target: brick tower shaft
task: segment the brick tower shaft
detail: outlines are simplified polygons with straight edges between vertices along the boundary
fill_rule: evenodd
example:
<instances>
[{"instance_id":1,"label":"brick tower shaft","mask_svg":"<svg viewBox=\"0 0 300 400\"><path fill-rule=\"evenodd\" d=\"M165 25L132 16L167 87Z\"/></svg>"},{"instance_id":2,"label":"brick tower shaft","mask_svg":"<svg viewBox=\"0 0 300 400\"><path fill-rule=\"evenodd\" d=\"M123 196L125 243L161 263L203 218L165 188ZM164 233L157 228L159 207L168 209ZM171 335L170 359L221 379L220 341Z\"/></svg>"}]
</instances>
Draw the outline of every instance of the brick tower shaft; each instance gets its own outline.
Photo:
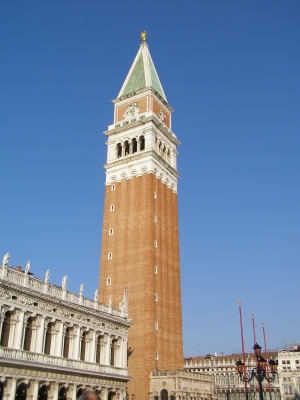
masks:
<instances>
[{"instance_id":1,"label":"brick tower shaft","mask_svg":"<svg viewBox=\"0 0 300 400\"><path fill-rule=\"evenodd\" d=\"M147 44L144 40L117 98L114 102L115 106L114 123L106 130L108 151L106 167L106 184L102 241L99 300L105 303L112 302L112 307L121 308L125 286L128 294L128 313L133 325L129 330L128 353L128 362L129 374L133 379L129 384L129 395L135 394L135 399L142 400L148 399L149 385L149 373L155 369L166 370L182 369L183 363L179 249L177 194L176 147L180 144L171 128L171 114L173 110L168 104L148 49Z\"/></svg>"}]
</instances>

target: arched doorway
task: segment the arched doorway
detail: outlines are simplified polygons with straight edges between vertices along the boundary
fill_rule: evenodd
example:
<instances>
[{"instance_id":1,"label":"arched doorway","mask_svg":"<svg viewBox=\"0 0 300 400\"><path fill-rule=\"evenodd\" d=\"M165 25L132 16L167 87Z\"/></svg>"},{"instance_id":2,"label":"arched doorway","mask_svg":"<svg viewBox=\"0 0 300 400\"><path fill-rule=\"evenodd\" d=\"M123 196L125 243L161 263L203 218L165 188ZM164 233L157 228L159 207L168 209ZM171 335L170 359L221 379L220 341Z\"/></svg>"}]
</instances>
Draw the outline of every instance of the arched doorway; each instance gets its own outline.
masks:
<instances>
[{"instance_id":1,"label":"arched doorway","mask_svg":"<svg viewBox=\"0 0 300 400\"><path fill-rule=\"evenodd\" d=\"M161 392L161 396L160 399L163 400L168 400L168 391L165 389L164 388Z\"/></svg>"},{"instance_id":2,"label":"arched doorway","mask_svg":"<svg viewBox=\"0 0 300 400\"><path fill-rule=\"evenodd\" d=\"M78 390L76 395L76 399L80 397L84 391L84 389L82 388Z\"/></svg>"},{"instance_id":3,"label":"arched doorway","mask_svg":"<svg viewBox=\"0 0 300 400\"><path fill-rule=\"evenodd\" d=\"M48 398L48 393L46 385L44 385L39 389L38 396L38 400L47 400Z\"/></svg>"},{"instance_id":4,"label":"arched doorway","mask_svg":"<svg viewBox=\"0 0 300 400\"><path fill-rule=\"evenodd\" d=\"M26 400L27 396L27 389L25 383L21 383L18 387L16 391L16 393L15 400Z\"/></svg>"},{"instance_id":5,"label":"arched doorway","mask_svg":"<svg viewBox=\"0 0 300 400\"><path fill-rule=\"evenodd\" d=\"M113 392L109 392L108 396L108 400L112 400L114 396L114 393Z\"/></svg>"},{"instance_id":6,"label":"arched doorway","mask_svg":"<svg viewBox=\"0 0 300 400\"><path fill-rule=\"evenodd\" d=\"M66 389L67 388L63 387L59 390L58 396L58 400L66 400L67 396L66 395Z\"/></svg>"}]
</instances>

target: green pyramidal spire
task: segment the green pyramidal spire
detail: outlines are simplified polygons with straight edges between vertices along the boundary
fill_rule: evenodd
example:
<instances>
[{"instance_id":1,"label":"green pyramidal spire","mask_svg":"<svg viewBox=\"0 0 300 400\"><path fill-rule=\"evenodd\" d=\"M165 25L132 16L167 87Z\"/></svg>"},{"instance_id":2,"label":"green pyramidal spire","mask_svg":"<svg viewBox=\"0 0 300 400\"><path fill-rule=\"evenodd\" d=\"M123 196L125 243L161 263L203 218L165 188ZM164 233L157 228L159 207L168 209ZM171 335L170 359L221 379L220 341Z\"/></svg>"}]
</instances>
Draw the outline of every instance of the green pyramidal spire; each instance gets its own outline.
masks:
<instances>
[{"instance_id":1,"label":"green pyramidal spire","mask_svg":"<svg viewBox=\"0 0 300 400\"><path fill-rule=\"evenodd\" d=\"M144 38L141 44L138 52L132 65L121 89L118 95L118 98L131 93L138 90L150 87L152 87L166 102L167 100L161 84L152 59L146 42Z\"/></svg>"}]
</instances>

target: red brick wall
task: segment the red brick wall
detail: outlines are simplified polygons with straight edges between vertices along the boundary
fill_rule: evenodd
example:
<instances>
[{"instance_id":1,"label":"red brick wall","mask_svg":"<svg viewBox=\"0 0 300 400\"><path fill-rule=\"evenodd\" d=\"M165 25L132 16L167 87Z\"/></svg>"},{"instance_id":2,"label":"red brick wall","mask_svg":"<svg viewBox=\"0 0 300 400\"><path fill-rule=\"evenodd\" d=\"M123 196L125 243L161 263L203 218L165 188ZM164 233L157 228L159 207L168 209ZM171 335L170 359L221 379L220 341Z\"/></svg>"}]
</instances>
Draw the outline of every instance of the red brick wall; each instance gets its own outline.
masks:
<instances>
[{"instance_id":1,"label":"red brick wall","mask_svg":"<svg viewBox=\"0 0 300 400\"><path fill-rule=\"evenodd\" d=\"M149 384L149 372L157 368L163 370L182 369L183 365L180 278L178 224L177 195L152 174L147 174L114 184L116 188L113 192L110 185L106 187L102 240L99 301L107 304L110 295L112 295L113 306L117 308L123 297L124 287L128 288L129 317L134 325L129 329L129 346L132 351L128 361L129 373L134 379L129 385L129 394L135 393L135 400L148 400ZM109 276L112 280L111 286L106 286L106 280ZM156 350L159 356L158 362L154 361ZM109 236L108 232L110 228L114 229L113 235ZM108 260L108 252L112 252L112 259ZM158 302L153 301L156 292L158 296ZM154 240L157 240L158 247L154 249ZM158 321L158 330L155 330L155 321ZM153 273L156 265L158 269L158 274ZM110 211L110 205L114 205L114 211ZM157 223L154 222L154 214L157 218ZM156 191L157 199L153 198Z\"/></svg>"}]
</instances>

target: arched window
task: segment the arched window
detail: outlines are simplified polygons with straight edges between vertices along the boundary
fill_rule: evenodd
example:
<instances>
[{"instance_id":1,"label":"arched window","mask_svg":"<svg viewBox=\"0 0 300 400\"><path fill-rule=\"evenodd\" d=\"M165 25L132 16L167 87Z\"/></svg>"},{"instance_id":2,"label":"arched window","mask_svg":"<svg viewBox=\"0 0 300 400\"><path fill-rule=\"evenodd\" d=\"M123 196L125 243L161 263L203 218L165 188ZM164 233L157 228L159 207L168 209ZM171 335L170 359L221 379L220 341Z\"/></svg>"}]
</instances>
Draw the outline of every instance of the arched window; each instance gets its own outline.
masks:
<instances>
[{"instance_id":1,"label":"arched window","mask_svg":"<svg viewBox=\"0 0 300 400\"><path fill-rule=\"evenodd\" d=\"M126 141L124 143L124 150L125 156L129 155L129 143L130 142Z\"/></svg>"},{"instance_id":2,"label":"arched window","mask_svg":"<svg viewBox=\"0 0 300 400\"><path fill-rule=\"evenodd\" d=\"M82 335L81 346L81 352L80 359L81 361L85 361L86 345L88 332L86 330L85 333L84 331Z\"/></svg>"},{"instance_id":3,"label":"arched window","mask_svg":"<svg viewBox=\"0 0 300 400\"><path fill-rule=\"evenodd\" d=\"M27 390L26 385L25 383L21 383L18 387L16 391L16 393L15 400L26 400L27 394Z\"/></svg>"},{"instance_id":4,"label":"arched window","mask_svg":"<svg viewBox=\"0 0 300 400\"><path fill-rule=\"evenodd\" d=\"M132 139L132 153L138 152L137 151L137 141L134 137L134 139Z\"/></svg>"},{"instance_id":5,"label":"arched window","mask_svg":"<svg viewBox=\"0 0 300 400\"><path fill-rule=\"evenodd\" d=\"M70 328L68 327L65 332L64 339L64 340L63 357L66 358L70 357L69 356L70 337Z\"/></svg>"},{"instance_id":6,"label":"arched window","mask_svg":"<svg viewBox=\"0 0 300 400\"><path fill-rule=\"evenodd\" d=\"M66 389L67 388L63 387L59 390L58 396L58 400L66 400L67 396L66 395Z\"/></svg>"},{"instance_id":7,"label":"arched window","mask_svg":"<svg viewBox=\"0 0 300 400\"><path fill-rule=\"evenodd\" d=\"M121 143L118 143L116 147L117 153L117 158L123 157L122 156L122 148Z\"/></svg>"},{"instance_id":8,"label":"arched window","mask_svg":"<svg viewBox=\"0 0 300 400\"><path fill-rule=\"evenodd\" d=\"M161 394L160 399L163 400L168 400L168 391L165 389L164 388L161 392Z\"/></svg>"},{"instance_id":9,"label":"arched window","mask_svg":"<svg viewBox=\"0 0 300 400\"><path fill-rule=\"evenodd\" d=\"M38 400L47 400L48 398L48 392L47 387L48 386L45 385L41 386L41 387L38 392Z\"/></svg>"},{"instance_id":10,"label":"arched window","mask_svg":"<svg viewBox=\"0 0 300 400\"><path fill-rule=\"evenodd\" d=\"M53 324L51 323L49 323L47 327L45 338L45 343L44 352L46 355L50 355L51 348L52 334L52 330Z\"/></svg>"},{"instance_id":11,"label":"arched window","mask_svg":"<svg viewBox=\"0 0 300 400\"><path fill-rule=\"evenodd\" d=\"M142 136L139 138L140 142L140 149L141 151L145 149L145 140L144 136Z\"/></svg>"},{"instance_id":12,"label":"arched window","mask_svg":"<svg viewBox=\"0 0 300 400\"><path fill-rule=\"evenodd\" d=\"M115 340L112 340L111 347L111 353L110 362L111 366L115 366L116 351L116 347L117 339L113 339Z\"/></svg>"},{"instance_id":13,"label":"arched window","mask_svg":"<svg viewBox=\"0 0 300 400\"><path fill-rule=\"evenodd\" d=\"M25 331L24 349L26 351L30 351L31 349L32 330L33 321L31 317L29 317L27 321L27 323Z\"/></svg>"},{"instance_id":14,"label":"arched window","mask_svg":"<svg viewBox=\"0 0 300 400\"><path fill-rule=\"evenodd\" d=\"M8 347L10 330L11 320L11 312L7 311L5 314L5 315L2 327L1 338L1 346L4 347Z\"/></svg>"}]
</instances>

